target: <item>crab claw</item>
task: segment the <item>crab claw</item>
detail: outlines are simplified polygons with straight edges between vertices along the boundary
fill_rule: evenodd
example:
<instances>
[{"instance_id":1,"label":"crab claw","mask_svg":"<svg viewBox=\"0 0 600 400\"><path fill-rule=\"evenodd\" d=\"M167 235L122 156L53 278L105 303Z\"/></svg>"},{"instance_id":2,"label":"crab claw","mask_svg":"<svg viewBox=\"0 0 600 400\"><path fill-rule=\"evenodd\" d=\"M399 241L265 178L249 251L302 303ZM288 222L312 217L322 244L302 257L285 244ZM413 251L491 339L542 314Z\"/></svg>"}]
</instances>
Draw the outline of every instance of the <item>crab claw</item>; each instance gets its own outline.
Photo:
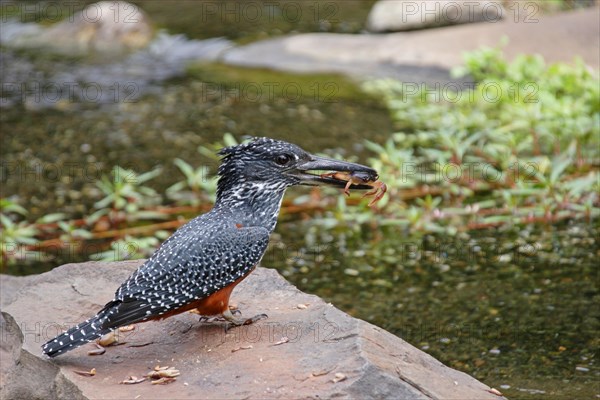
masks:
<instances>
[{"instance_id":1,"label":"crab claw","mask_svg":"<svg viewBox=\"0 0 600 400\"><path fill-rule=\"evenodd\" d=\"M374 198L368 204L370 207L376 204L385 194L387 190L387 186L383 182L379 181L374 183L373 184L373 190L370 191L366 193L362 196L363 198L369 196L374 196Z\"/></svg>"}]
</instances>

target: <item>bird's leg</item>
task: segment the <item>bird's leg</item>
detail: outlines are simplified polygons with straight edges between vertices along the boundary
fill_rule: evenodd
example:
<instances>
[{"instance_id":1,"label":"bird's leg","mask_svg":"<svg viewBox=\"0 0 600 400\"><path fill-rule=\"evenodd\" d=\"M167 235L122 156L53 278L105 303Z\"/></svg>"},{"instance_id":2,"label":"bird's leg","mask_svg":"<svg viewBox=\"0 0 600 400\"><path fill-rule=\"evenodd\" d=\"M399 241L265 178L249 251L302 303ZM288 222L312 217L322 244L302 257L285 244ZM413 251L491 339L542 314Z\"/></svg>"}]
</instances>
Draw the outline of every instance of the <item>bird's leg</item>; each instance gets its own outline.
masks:
<instances>
[{"instance_id":1,"label":"bird's leg","mask_svg":"<svg viewBox=\"0 0 600 400\"><path fill-rule=\"evenodd\" d=\"M228 323L225 328L226 332L233 327L251 324L263 319L268 318L267 314L259 314L251 318L246 319L244 318L236 318L233 314L229 308L222 314L224 319L228 321Z\"/></svg>"},{"instance_id":2,"label":"bird's leg","mask_svg":"<svg viewBox=\"0 0 600 400\"><path fill-rule=\"evenodd\" d=\"M223 317L222 313L221 315L205 315L201 313L202 312L197 309L193 309L189 311L189 312L200 316L199 321L200 322L221 322L228 321ZM242 314L240 310L235 306L231 306L230 304L229 309L233 316L234 315L240 315Z\"/></svg>"},{"instance_id":3,"label":"bird's leg","mask_svg":"<svg viewBox=\"0 0 600 400\"><path fill-rule=\"evenodd\" d=\"M237 304L230 304L229 303L228 308L231 312L233 315L237 315L237 314L241 315L242 313L240 309L238 308Z\"/></svg>"}]
</instances>

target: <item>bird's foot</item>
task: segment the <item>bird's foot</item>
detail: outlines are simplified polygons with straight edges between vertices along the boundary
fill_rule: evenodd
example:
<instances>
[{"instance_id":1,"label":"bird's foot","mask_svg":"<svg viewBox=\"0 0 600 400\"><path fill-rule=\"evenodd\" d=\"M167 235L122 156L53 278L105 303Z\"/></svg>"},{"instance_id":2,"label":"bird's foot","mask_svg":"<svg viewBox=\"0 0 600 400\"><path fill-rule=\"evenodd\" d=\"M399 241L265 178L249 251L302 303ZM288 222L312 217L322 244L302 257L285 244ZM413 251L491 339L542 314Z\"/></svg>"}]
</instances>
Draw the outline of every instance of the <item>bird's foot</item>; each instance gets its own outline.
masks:
<instances>
[{"instance_id":1,"label":"bird's foot","mask_svg":"<svg viewBox=\"0 0 600 400\"><path fill-rule=\"evenodd\" d=\"M251 318L236 318L231 311L232 310L228 310L222 314L223 318L228 322L224 329L227 333L231 328L239 326L252 324L263 319L269 318L266 314L259 314ZM239 311L238 309L234 311Z\"/></svg>"},{"instance_id":2,"label":"bird's foot","mask_svg":"<svg viewBox=\"0 0 600 400\"><path fill-rule=\"evenodd\" d=\"M227 320L222 316L209 316L201 314L199 310L197 309L193 309L188 312L196 314L200 316L199 321L200 322L226 322ZM230 305L229 310L232 314L233 315L241 315L241 311L238 309L231 306Z\"/></svg>"}]
</instances>

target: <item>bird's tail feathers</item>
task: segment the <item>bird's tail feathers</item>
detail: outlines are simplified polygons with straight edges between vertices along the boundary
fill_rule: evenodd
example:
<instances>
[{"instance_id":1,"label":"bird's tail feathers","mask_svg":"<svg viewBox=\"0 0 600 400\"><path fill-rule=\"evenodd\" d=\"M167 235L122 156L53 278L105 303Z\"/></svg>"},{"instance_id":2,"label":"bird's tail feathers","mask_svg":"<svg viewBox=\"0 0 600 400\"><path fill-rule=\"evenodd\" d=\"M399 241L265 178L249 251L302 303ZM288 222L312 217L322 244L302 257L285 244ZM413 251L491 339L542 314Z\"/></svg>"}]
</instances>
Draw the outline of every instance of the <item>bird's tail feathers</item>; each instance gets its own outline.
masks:
<instances>
[{"instance_id":1,"label":"bird's tail feathers","mask_svg":"<svg viewBox=\"0 0 600 400\"><path fill-rule=\"evenodd\" d=\"M54 357L83 345L108 333L115 328L105 328L103 326L108 316L108 305L103 309L97 315L87 320L59 335L55 338L45 343L42 347L43 352L50 357Z\"/></svg>"}]
</instances>

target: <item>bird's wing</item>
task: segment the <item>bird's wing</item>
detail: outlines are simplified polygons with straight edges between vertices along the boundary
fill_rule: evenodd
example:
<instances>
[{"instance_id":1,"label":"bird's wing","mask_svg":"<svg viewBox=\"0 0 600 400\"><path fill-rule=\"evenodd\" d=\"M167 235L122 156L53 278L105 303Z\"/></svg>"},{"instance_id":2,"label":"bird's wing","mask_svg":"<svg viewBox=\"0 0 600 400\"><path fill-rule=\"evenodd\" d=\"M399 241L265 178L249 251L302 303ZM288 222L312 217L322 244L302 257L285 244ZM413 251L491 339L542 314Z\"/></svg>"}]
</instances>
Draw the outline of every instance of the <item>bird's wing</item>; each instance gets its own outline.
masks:
<instances>
[{"instance_id":1,"label":"bird's wing","mask_svg":"<svg viewBox=\"0 0 600 400\"><path fill-rule=\"evenodd\" d=\"M269 237L269 230L259 227L246 227L218 232L219 241L212 240L210 234L188 236L183 240L172 240L164 245L117 290L115 300L106 305L107 317L102 325L106 328L112 328L146 320L174 310L192 302L206 297L231 284L251 271L260 261L267 248Z\"/></svg>"}]
</instances>

